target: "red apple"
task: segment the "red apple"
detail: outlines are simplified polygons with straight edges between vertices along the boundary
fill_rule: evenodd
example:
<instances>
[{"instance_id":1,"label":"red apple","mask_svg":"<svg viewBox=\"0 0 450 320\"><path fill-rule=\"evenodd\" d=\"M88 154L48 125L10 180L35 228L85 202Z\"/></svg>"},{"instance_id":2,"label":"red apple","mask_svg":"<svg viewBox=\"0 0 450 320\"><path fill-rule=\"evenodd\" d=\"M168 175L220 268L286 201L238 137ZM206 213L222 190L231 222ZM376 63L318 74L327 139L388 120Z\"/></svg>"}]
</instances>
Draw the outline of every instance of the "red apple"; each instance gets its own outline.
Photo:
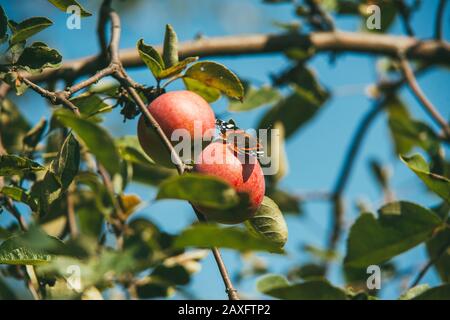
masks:
<instances>
[{"instance_id":1,"label":"red apple","mask_svg":"<svg viewBox=\"0 0 450 320\"><path fill-rule=\"evenodd\" d=\"M243 208L227 210L214 210L210 208L202 207L196 207L202 213L210 220L227 224L233 224L240 223L252 217L261 204L265 193L265 184L263 172L259 163L255 158L249 160L250 155L246 158L238 157L229 145L223 142L213 142L204 149L200 154L194 167L196 172L221 178L228 183L239 193L248 194L248 206Z\"/></svg>"},{"instance_id":2,"label":"red apple","mask_svg":"<svg viewBox=\"0 0 450 320\"><path fill-rule=\"evenodd\" d=\"M215 116L213 111L209 104L202 97L195 93L190 91L173 91L161 95L149 104L148 110L159 124L166 135L170 139L173 132L177 129L185 129L190 134L192 147L195 141L201 141L201 139L210 140L213 136L215 128ZM157 163L169 167L173 167L173 163L170 155L159 137L153 129L149 127L144 115L141 115L138 124L138 135L139 141L144 151ZM201 128L200 130L194 130L194 121L197 126ZM173 142L175 145L178 141Z\"/></svg>"}]
</instances>

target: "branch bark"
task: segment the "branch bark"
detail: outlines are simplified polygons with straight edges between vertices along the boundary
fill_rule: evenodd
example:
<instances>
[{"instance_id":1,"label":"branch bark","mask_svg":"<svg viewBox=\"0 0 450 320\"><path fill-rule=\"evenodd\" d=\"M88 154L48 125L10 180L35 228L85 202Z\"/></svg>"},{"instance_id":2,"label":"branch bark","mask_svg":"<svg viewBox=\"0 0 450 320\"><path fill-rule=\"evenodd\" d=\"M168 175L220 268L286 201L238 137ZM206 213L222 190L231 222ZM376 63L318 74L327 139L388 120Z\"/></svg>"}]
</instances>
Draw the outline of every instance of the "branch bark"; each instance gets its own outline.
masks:
<instances>
[{"instance_id":1,"label":"branch bark","mask_svg":"<svg viewBox=\"0 0 450 320\"><path fill-rule=\"evenodd\" d=\"M449 64L450 58L450 43L441 41L422 41L412 37L336 31L328 32L313 32L307 35L293 34L259 34L208 38L180 43L179 52L181 59L189 56L212 57L247 55L258 55L270 53L281 53L287 49L294 48L313 48L318 52L328 52L347 53L356 52L370 54L385 55L395 57L399 51L406 52L407 57L411 59L419 59L425 62ZM71 79L95 73L104 63L104 55L97 55L66 62L60 68L46 70L38 75L28 76L30 80L37 82L61 79ZM124 68L140 67L144 65L135 48L121 50L119 54L121 63ZM156 49L161 52L163 46L157 46Z\"/></svg>"},{"instance_id":2,"label":"branch bark","mask_svg":"<svg viewBox=\"0 0 450 320\"><path fill-rule=\"evenodd\" d=\"M422 90L417 82L416 78L412 69L409 63L405 57L401 55L400 60L400 65L405 78L409 86L416 97L421 103L425 109L425 110L432 118L441 128L446 136L450 139L450 127L444 117L440 114L438 110L426 96Z\"/></svg>"}]
</instances>

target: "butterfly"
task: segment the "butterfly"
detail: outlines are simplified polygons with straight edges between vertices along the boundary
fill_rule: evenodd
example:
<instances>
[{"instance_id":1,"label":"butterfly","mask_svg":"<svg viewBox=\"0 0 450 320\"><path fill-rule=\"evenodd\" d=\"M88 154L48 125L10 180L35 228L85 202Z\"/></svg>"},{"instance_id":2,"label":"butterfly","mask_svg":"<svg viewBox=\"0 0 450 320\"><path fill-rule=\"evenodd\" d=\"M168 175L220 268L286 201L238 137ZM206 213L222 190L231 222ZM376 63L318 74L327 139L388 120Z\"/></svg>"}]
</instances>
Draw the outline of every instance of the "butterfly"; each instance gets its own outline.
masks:
<instances>
[{"instance_id":1,"label":"butterfly","mask_svg":"<svg viewBox=\"0 0 450 320\"><path fill-rule=\"evenodd\" d=\"M225 142L229 144L236 153L254 156L254 157L259 158L264 154L263 147L259 140L255 137L245 132L244 130L240 129L232 119L225 121L218 119L216 121L216 125L218 128L220 133L219 137Z\"/></svg>"}]
</instances>

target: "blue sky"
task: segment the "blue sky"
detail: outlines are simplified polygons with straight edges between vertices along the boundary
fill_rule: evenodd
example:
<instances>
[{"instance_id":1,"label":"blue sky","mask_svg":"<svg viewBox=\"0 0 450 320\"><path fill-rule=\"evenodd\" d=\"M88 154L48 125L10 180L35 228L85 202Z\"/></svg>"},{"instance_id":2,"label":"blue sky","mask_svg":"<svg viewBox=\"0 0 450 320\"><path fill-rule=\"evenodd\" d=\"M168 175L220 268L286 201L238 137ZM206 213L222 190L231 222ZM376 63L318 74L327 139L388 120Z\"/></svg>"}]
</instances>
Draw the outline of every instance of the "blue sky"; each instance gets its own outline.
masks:
<instances>
[{"instance_id":1,"label":"blue sky","mask_svg":"<svg viewBox=\"0 0 450 320\"><path fill-rule=\"evenodd\" d=\"M283 187L292 192L327 190L332 188L355 128L372 103L365 93L365 88L376 81L376 57L348 54L339 56L335 63L330 63L329 56L323 54L314 58L310 64L323 84L331 90L334 94L317 118L299 131L287 143L290 173L282 182ZM146 43L157 44L162 42L165 23L171 23L181 41L193 39L199 32L207 37L212 36L253 33L280 32L273 24L274 21L291 21L295 18L292 5L266 5L257 0L188 0L152 0L148 1L131 1L134 5L125 11L121 11L123 30L120 48L134 47L138 39L143 38ZM384 116L380 116L372 127L364 142L345 194L347 205L346 227L350 226L357 214L354 204L356 199L363 197L372 203L376 210L382 200L382 196L373 182L368 165L368 160L374 158L391 167L393 175L392 182L398 198L429 205L436 203L436 198L426 194L417 179L393 154ZM43 1L24 0L18 1L5 1L1 2L10 18L19 21L31 16L46 15L53 21L54 25L36 36L33 40L42 40L60 51L65 60L96 54L98 50L96 34L96 15L82 20L81 30L67 30L65 22L66 16ZM274 272L284 272L295 263L305 263L309 259L298 250L304 243L323 247L328 227L331 208L328 203L311 203L306 206L306 215L302 217L288 216L289 236L287 247L288 256L260 255ZM280 53L267 55L213 59L228 66L243 79L248 79L258 84L269 83L269 76L290 64ZM172 232L177 232L195 220L187 203L175 201L162 201L152 203L137 214L149 217L163 229ZM222 299L226 295L211 254L203 261L203 270L195 276L189 288L200 298ZM450 79L448 71L432 70L419 79L424 91L447 119L450 115L448 83ZM419 38L432 38L434 17L438 0L423 1L421 9L413 16L412 25ZM32 122L51 113L44 100L31 91L17 100L22 110ZM136 133L136 121L128 121L125 125L117 111L107 115L106 127L116 136ZM411 266L417 271L426 259L421 245L396 259L401 267ZM243 114L233 115L242 128L254 127L266 109L262 108ZM426 121L431 122L409 91L403 88L400 95L408 104L413 115ZM233 274L243 267L242 259L234 252L224 250L225 262ZM142 199L149 201L156 195L154 189L133 184L128 191L139 194ZM153 80L149 71L144 68L131 70L131 75L139 82L151 85ZM359 29L359 22L351 17L337 19L337 25L341 30L353 31ZM237 287L242 292L251 297L256 296L255 279L250 278ZM398 283L386 284L383 296L387 298L395 298L399 292ZM343 283L339 268L333 267L331 281L338 285ZM96 13L100 1L79 1L89 10ZM445 25L444 34L447 40L450 36L449 6L444 16ZM226 109L226 102L224 98L212 106L219 114ZM437 277L433 269L423 280L430 283L437 283ZM390 31L395 34L404 33L398 20ZM169 88L173 90L182 88L181 83L176 83ZM341 253L345 252L345 241L341 241Z\"/></svg>"}]
</instances>

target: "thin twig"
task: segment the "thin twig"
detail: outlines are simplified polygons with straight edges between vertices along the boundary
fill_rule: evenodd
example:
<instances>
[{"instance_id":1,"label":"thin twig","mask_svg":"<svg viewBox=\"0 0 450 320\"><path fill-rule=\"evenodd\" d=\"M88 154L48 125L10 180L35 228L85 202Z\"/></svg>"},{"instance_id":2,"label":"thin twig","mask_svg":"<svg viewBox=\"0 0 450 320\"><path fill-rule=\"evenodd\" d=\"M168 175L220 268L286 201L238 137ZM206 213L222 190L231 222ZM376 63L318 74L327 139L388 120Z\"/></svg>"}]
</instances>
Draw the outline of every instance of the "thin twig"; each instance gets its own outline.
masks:
<instances>
[{"instance_id":1,"label":"thin twig","mask_svg":"<svg viewBox=\"0 0 450 320\"><path fill-rule=\"evenodd\" d=\"M444 15L445 7L447 0L440 0L437 8L436 15L435 30L434 35L436 40L441 41L443 38L443 26L444 22L443 19Z\"/></svg>"},{"instance_id":2,"label":"thin twig","mask_svg":"<svg viewBox=\"0 0 450 320\"><path fill-rule=\"evenodd\" d=\"M218 248L214 247L210 250L212 250L215 260L224 283L229 300L239 300L239 295L238 297L237 291L234 287L228 273L220 252ZM194 207L192 207L199 221L204 222L202 223L207 223L206 218Z\"/></svg>"},{"instance_id":3,"label":"thin twig","mask_svg":"<svg viewBox=\"0 0 450 320\"><path fill-rule=\"evenodd\" d=\"M104 0L100 8L99 13L99 18L97 28L97 33L100 47L101 55L106 56L108 53L106 34L105 30L108 17L109 9L111 4L111 0Z\"/></svg>"},{"instance_id":4,"label":"thin twig","mask_svg":"<svg viewBox=\"0 0 450 320\"><path fill-rule=\"evenodd\" d=\"M410 14L411 14L410 10L411 10L405 2L404 0L399 0L401 1L396 1L394 2L397 6L398 7L402 23L408 36L414 37L414 32L411 25L410 21L411 19Z\"/></svg>"},{"instance_id":5,"label":"thin twig","mask_svg":"<svg viewBox=\"0 0 450 320\"><path fill-rule=\"evenodd\" d=\"M319 27L319 30L330 31L335 31L335 24L331 16L328 14L317 0L306 0L305 2L308 6L310 10L308 17L309 17L310 21L314 26Z\"/></svg>"},{"instance_id":6,"label":"thin twig","mask_svg":"<svg viewBox=\"0 0 450 320\"><path fill-rule=\"evenodd\" d=\"M405 78L410 88L416 97L421 103L425 109L432 118L442 129L444 133L447 137L450 137L450 128L447 122L437 109L425 95L417 82L416 78L412 69L409 63L405 57L400 54L400 65Z\"/></svg>"},{"instance_id":7,"label":"thin twig","mask_svg":"<svg viewBox=\"0 0 450 320\"><path fill-rule=\"evenodd\" d=\"M21 78L22 81L30 88L34 91L38 93L42 96L48 99L52 104L57 105L61 104L73 112L78 115L80 114L78 107L75 106L71 101L67 99L63 93L57 92L53 92L45 89L34 83L30 80L26 78Z\"/></svg>"},{"instance_id":8,"label":"thin twig","mask_svg":"<svg viewBox=\"0 0 450 320\"><path fill-rule=\"evenodd\" d=\"M415 279L411 284L409 288L415 287L415 286L419 284L422 279L426 274L431 267L440 259L450 246L450 240L443 245L435 256L429 259L427 263L420 271Z\"/></svg>"}]
</instances>

